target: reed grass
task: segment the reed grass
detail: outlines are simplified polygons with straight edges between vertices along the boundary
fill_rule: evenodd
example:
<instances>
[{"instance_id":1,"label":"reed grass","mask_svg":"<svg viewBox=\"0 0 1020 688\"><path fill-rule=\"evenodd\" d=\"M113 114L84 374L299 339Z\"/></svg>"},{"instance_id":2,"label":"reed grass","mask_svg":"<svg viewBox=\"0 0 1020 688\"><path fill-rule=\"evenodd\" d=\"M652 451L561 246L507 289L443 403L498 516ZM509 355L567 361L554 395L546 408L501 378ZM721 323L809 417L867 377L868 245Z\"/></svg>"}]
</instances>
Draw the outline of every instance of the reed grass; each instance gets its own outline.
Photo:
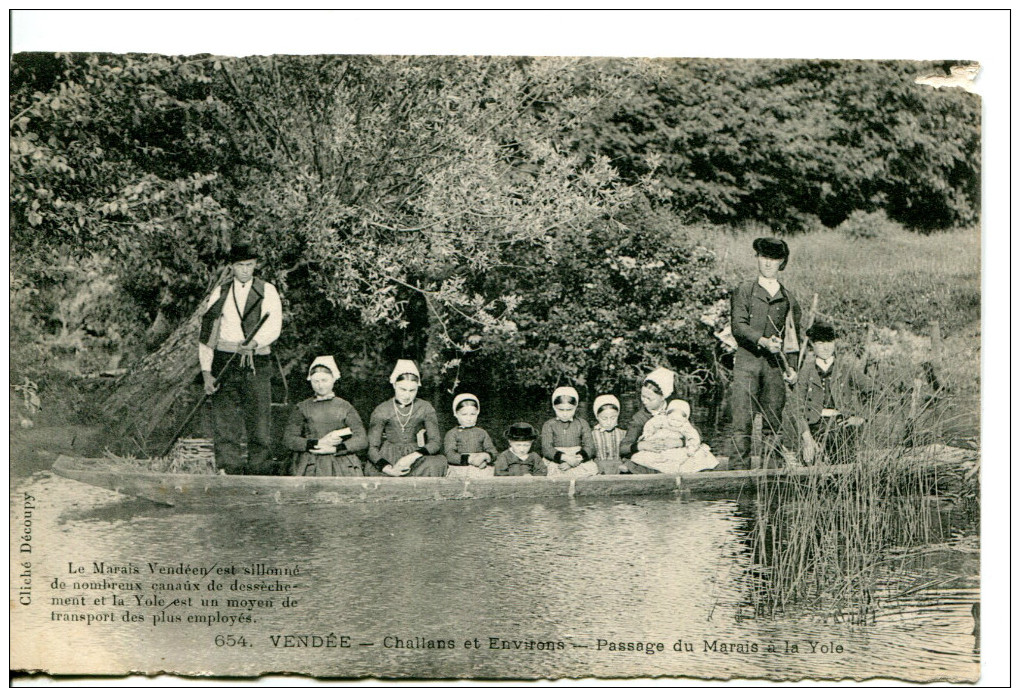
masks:
<instances>
[{"instance_id":1,"label":"reed grass","mask_svg":"<svg viewBox=\"0 0 1020 688\"><path fill-rule=\"evenodd\" d=\"M868 399L863 413L867 420L853 446L838 446L835 454L853 461L848 472L834 475L819 472L797 481L779 477L761 477L757 486L756 513L751 533L752 564L749 593L756 615L772 615L803 607L826 617L864 623L874 619L883 599L883 582L909 561L903 553L946 541L951 535L947 516L950 509L958 507L949 500L947 491L968 497L976 505L976 495L960 489L959 466L947 462L947 449L934 440L943 436L948 407L918 405L914 392L902 393L902 386L890 381ZM824 462L836 458L830 454L819 459Z\"/></svg>"}]
</instances>

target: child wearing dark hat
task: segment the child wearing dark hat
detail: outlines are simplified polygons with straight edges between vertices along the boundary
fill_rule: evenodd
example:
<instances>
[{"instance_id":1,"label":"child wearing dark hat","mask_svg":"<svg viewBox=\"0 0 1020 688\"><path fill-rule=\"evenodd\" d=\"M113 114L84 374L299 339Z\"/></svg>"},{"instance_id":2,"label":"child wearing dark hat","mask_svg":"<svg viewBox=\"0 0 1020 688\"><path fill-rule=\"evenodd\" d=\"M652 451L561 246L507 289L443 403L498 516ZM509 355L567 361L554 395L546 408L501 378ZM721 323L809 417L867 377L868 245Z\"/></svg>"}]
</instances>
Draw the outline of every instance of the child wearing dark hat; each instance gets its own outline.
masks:
<instances>
[{"instance_id":1,"label":"child wearing dark hat","mask_svg":"<svg viewBox=\"0 0 1020 688\"><path fill-rule=\"evenodd\" d=\"M756 279L744 282L735 289L731 298L731 327L739 346L734 357L734 371L732 401L734 454L729 463L730 468L750 469L751 432L755 412L762 412L763 463L774 459L778 453L782 414L786 399L786 385L795 383L797 378L796 365L799 343L798 326L801 316L800 307L796 299L778 280L778 274L785 269L789 258L789 248L784 240L764 236L753 241L758 273Z\"/></svg>"},{"instance_id":2,"label":"child wearing dark hat","mask_svg":"<svg viewBox=\"0 0 1020 688\"><path fill-rule=\"evenodd\" d=\"M509 444L509 448L498 455L495 460L494 471L494 476L546 476L547 472L545 464L541 456L531 450L533 443L537 437L534 427L525 422L516 422L507 429L505 436Z\"/></svg>"},{"instance_id":3,"label":"child wearing dark hat","mask_svg":"<svg viewBox=\"0 0 1020 688\"><path fill-rule=\"evenodd\" d=\"M807 330L806 335L812 346L805 357L796 386L795 420L802 439L802 456L805 463L810 464L821 458L828 462L845 462L851 460L855 451L860 427L864 418L850 413L854 403L852 387L863 389L868 388L857 373L852 361L836 360L836 332L830 324L819 322Z\"/></svg>"}]
</instances>

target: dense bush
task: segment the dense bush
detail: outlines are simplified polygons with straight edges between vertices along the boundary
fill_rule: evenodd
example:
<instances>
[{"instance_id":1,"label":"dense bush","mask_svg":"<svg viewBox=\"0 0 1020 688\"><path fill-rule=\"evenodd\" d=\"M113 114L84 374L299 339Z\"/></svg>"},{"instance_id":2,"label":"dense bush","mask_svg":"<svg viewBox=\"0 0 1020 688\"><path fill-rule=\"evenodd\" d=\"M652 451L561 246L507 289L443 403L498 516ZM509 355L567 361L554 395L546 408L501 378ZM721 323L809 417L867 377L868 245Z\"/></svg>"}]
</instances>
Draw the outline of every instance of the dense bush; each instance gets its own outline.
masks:
<instances>
[{"instance_id":1,"label":"dense bush","mask_svg":"<svg viewBox=\"0 0 1020 688\"><path fill-rule=\"evenodd\" d=\"M704 310L722 295L721 284L715 270L715 255L675 228L675 220L669 213L640 202L635 207L595 226L590 232L552 238L556 253L551 260L523 259L521 267L497 276L492 283L516 295L520 301L514 317L516 332L487 341L480 365L500 371L499 377L509 384L537 384L549 388L564 380L595 389L629 389L640 376L656 365L667 365L678 371L689 372L707 368L711 339L698 319Z\"/></svg>"},{"instance_id":2,"label":"dense bush","mask_svg":"<svg viewBox=\"0 0 1020 688\"><path fill-rule=\"evenodd\" d=\"M872 212L868 212L861 210L855 210L836 228L847 236L856 239L874 239L895 233L900 227L898 223L889 220L885 212L881 210Z\"/></svg>"}]
</instances>

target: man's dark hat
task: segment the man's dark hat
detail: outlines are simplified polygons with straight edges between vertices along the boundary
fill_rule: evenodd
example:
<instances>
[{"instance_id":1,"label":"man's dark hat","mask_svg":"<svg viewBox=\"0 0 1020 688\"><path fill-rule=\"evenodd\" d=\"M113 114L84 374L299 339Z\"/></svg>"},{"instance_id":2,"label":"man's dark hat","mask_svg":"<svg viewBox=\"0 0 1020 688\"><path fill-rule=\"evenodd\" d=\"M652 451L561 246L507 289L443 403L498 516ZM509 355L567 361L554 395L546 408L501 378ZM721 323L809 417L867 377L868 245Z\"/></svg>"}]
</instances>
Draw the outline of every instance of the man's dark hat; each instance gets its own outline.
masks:
<instances>
[{"instance_id":1,"label":"man's dark hat","mask_svg":"<svg viewBox=\"0 0 1020 688\"><path fill-rule=\"evenodd\" d=\"M232 245L229 255L229 260L230 264L247 260L258 259L257 255L254 251L251 244L246 242L243 242Z\"/></svg>"},{"instance_id":2,"label":"man's dark hat","mask_svg":"<svg viewBox=\"0 0 1020 688\"><path fill-rule=\"evenodd\" d=\"M537 438L537 434L534 428L531 424L524 422L518 422L511 425L505 432L505 436L508 441L533 441Z\"/></svg>"},{"instance_id":3,"label":"man's dark hat","mask_svg":"<svg viewBox=\"0 0 1020 688\"><path fill-rule=\"evenodd\" d=\"M776 259L785 259L789 257L789 250L788 246L784 240L771 237L761 237L754 240L753 247L756 253L765 257Z\"/></svg>"},{"instance_id":4,"label":"man's dark hat","mask_svg":"<svg viewBox=\"0 0 1020 688\"><path fill-rule=\"evenodd\" d=\"M788 246L784 240L771 237L761 237L754 240L753 244L753 248L756 254L773 259L784 260L779 269L781 270L785 269L790 254Z\"/></svg>"},{"instance_id":5,"label":"man's dark hat","mask_svg":"<svg viewBox=\"0 0 1020 688\"><path fill-rule=\"evenodd\" d=\"M822 322L816 322L806 332L807 337L816 342L831 342L835 340L836 336L835 329L829 324Z\"/></svg>"}]
</instances>

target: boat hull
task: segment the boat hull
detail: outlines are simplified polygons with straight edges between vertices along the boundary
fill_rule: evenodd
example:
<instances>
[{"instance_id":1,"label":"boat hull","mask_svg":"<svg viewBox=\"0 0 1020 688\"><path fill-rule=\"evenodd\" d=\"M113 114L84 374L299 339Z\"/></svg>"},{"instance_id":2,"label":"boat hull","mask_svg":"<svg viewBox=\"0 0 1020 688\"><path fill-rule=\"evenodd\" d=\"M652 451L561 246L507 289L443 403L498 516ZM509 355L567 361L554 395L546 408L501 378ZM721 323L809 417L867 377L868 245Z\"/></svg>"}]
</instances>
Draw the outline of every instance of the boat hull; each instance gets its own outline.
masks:
<instances>
[{"instance_id":1,"label":"boat hull","mask_svg":"<svg viewBox=\"0 0 1020 688\"><path fill-rule=\"evenodd\" d=\"M185 474L104 470L74 457L60 456L53 465L53 472L60 476L154 502L178 507L225 506L245 506L274 504L358 503L438 501L480 499L526 499L605 497L648 495L735 495L754 492L758 479L771 476L797 479L845 472L850 466L819 466L802 468L732 471L709 471L676 475L603 475L571 480L526 476L483 479L356 477L297 477Z\"/></svg>"}]
</instances>

